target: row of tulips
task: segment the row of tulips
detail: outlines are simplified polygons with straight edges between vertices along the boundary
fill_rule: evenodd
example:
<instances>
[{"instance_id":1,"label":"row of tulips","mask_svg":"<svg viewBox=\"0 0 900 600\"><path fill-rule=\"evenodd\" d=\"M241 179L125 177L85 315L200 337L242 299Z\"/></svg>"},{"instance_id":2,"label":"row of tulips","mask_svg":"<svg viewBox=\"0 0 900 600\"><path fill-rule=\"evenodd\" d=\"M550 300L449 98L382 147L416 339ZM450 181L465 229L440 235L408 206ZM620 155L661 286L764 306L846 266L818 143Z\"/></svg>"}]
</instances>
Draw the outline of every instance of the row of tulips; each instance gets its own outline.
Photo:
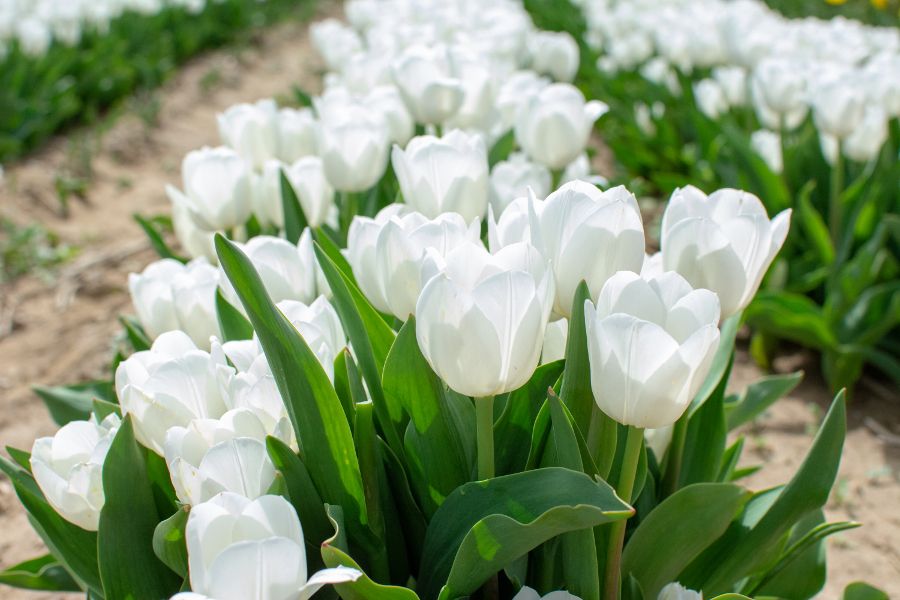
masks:
<instances>
[{"instance_id":1,"label":"row of tulips","mask_svg":"<svg viewBox=\"0 0 900 600\"><path fill-rule=\"evenodd\" d=\"M770 212L794 207L796 222L783 252L745 317L757 333L753 346L755 358L767 365L780 338L818 350L822 356L823 372L834 389L853 385L868 364L879 377L898 377L900 349L894 341L900 322L900 247L897 242L900 223L900 35L896 28L875 28L847 20L787 19L757 1L681 0L664 3L584 0L582 10L560 11L554 3L532 0L527 3L542 24L574 32L586 43L578 83L588 94L608 102L612 113L599 124L619 163L621 179L660 195L691 183L705 187L739 187L759 195Z\"/></svg>"},{"instance_id":2,"label":"row of tulips","mask_svg":"<svg viewBox=\"0 0 900 600\"><path fill-rule=\"evenodd\" d=\"M181 64L198 53L245 37L255 28L288 15L305 16L314 3L291 0L106 0L0 0L0 161L15 158L35 148L67 125L95 120L108 108L139 90L151 89L159 85Z\"/></svg>"},{"instance_id":3,"label":"row of tulips","mask_svg":"<svg viewBox=\"0 0 900 600\"><path fill-rule=\"evenodd\" d=\"M591 126L606 108L564 82L578 67L572 38L537 31L517 2L353 0L345 5L349 26L329 20L311 30L330 69L323 92L307 109L278 109L271 101L235 106L218 117L223 146L190 153L183 162L182 189L169 188L179 252L146 221L142 222L163 258L128 281L138 319L123 319L133 353L117 356L114 381L38 390L63 428L0 463L52 553L7 570L0 580L45 589L83 589L92 597L198 600L295 600L315 594L352 600L428 600L466 597L569 600L773 596L809 599L824 586L824 539L857 523L826 523L822 510L836 476L845 430L844 398L836 398L801 468L786 485L753 493L736 482L757 469L740 463L744 439L727 433L754 418L797 383L797 375L765 378L737 397L726 393L739 319L788 234L790 210L770 220L760 199L742 191L681 189L666 210L659 255L646 256L647 236L635 195L591 176L586 151ZM708 237L720 245L713 258L701 251Z\"/></svg>"}]
</instances>

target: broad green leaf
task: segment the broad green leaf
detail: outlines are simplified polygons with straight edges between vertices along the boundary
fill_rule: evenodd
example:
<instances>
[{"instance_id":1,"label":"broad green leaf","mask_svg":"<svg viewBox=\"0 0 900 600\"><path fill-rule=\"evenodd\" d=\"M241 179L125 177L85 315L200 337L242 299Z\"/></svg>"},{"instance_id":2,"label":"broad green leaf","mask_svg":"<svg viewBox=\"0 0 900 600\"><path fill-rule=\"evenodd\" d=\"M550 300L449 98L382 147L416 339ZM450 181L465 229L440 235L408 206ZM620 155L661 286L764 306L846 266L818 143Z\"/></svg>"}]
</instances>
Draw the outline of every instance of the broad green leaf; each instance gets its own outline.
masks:
<instances>
[{"instance_id":1,"label":"broad green leaf","mask_svg":"<svg viewBox=\"0 0 900 600\"><path fill-rule=\"evenodd\" d=\"M75 578L85 586L97 591L102 590L97 559L97 533L85 530L65 520L49 505L30 474L4 457L0 455L0 469L10 478L19 499L28 513L30 522L50 550L51 554L59 560Z\"/></svg>"},{"instance_id":2,"label":"broad green leaf","mask_svg":"<svg viewBox=\"0 0 900 600\"><path fill-rule=\"evenodd\" d=\"M820 509L826 502L835 479L840 461L846 429L846 407L843 391L836 398L824 420L808 454L798 471L759 520L741 535L739 540L724 553L720 561L711 570L702 587L705 594L723 593L736 582L753 573L761 566L786 533L809 512Z\"/></svg>"},{"instance_id":3,"label":"broad green leaf","mask_svg":"<svg viewBox=\"0 0 900 600\"><path fill-rule=\"evenodd\" d=\"M799 384L804 374L801 370L792 374L767 376L749 385L743 395L736 402L727 404L726 409L728 429L731 430L757 417L776 401L793 390Z\"/></svg>"},{"instance_id":4,"label":"broad green leaf","mask_svg":"<svg viewBox=\"0 0 900 600\"><path fill-rule=\"evenodd\" d=\"M283 169L279 169L279 178L285 234L286 239L294 245L298 243L304 229L308 226L308 222L295 191L291 183L287 177Z\"/></svg>"},{"instance_id":5,"label":"broad green leaf","mask_svg":"<svg viewBox=\"0 0 900 600\"><path fill-rule=\"evenodd\" d=\"M154 531L160 521L147 475L144 449L138 445L134 437L131 415L127 415L111 444L103 465L103 484L105 500L100 516L100 526L98 536L98 554L101 579L105 596L109 598L124 598L156 600L169 597L178 591L182 580L155 556L153 545Z\"/></svg>"},{"instance_id":6,"label":"broad green leaf","mask_svg":"<svg viewBox=\"0 0 900 600\"><path fill-rule=\"evenodd\" d=\"M188 566L185 530L188 518L188 511L185 507L179 509L172 515L158 524L153 532L152 544L155 555L170 569L184 579L188 577Z\"/></svg>"},{"instance_id":7,"label":"broad green leaf","mask_svg":"<svg viewBox=\"0 0 900 600\"><path fill-rule=\"evenodd\" d=\"M347 278L317 242L314 247L320 265L332 291L333 297L332 301L349 339L374 406L376 415L387 442L399 457L403 455L403 448L399 431L404 422L403 407L385 397L381 379L386 358L396 335L352 281Z\"/></svg>"},{"instance_id":8,"label":"broad green leaf","mask_svg":"<svg viewBox=\"0 0 900 600\"><path fill-rule=\"evenodd\" d=\"M379 440L386 478L392 494L397 514L403 528L403 533L408 549L408 558L411 570L417 572L422 553L427 524L422 512L414 498L408 478L399 460L383 440Z\"/></svg>"},{"instance_id":9,"label":"broad green leaf","mask_svg":"<svg viewBox=\"0 0 900 600\"><path fill-rule=\"evenodd\" d=\"M115 414L121 418L121 407L117 404L96 398L94 398L92 402L92 412L97 420L101 421L111 414Z\"/></svg>"},{"instance_id":10,"label":"broad green leaf","mask_svg":"<svg viewBox=\"0 0 900 600\"><path fill-rule=\"evenodd\" d=\"M49 387L43 386L33 386L33 390L44 402L52 418L56 424L61 426L76 420L87 420L93 409L93 399L98 398L105 401L115 401L115 394L111 381L92 381L83 383L66 386Z\"/></svg>"},{"instance_id":11,"label":"broad green leaf","mask_svg":"<svg viewBox=\"0 0 900 600\"><path fill-rule=\"evenodd\" d=\"M737 513L751 495L737 485L726 483L699 483L682 488L659 504L650 514L645 517L629 539L623 554L622 572L624 577L631 573L640 583L647 598L656 598L663 586L677 579L682 570L707 547L717 540L726 530Z\"/></svg>"},{"instance_id":12,"label":"broad green leaf","mask_svg":"<svg viewBox=\"0 0 900 600\"><path fill-rule=\"evenodd\" d=\"M824 264L830 264L834 261L835 251L827 225L821 214L814 207L810 199L811 189L807 191L809 185L815 183L811 181L799 192L794 215L796 220L802 228L809 243L817 252L819 261Z\"/></svg>"},{"instance_id":13,"label":"broad green leaf","mask_svg":"<svg viewBox=\"0 0 900 600\"><path fill-rule=\"evenodd\" d=\"M360 467L363 482L369 526L379 539L384 539L384 518L380 494L381 462L378 455L377 438L374 421L374 411L371 401L366 401L356 405L354 433L354 440Z\"/></svg>"},{"instance_id":14,"label":"broad green leaf","mask_svg":"<svg viewBox=\"0 0 900 600\"><path fill-rule=\"evenodd\" d=\"M837 342L820 308L814 301L803 295L782 291L761 290L745 311L746 320L751 327L761 329L782 338L819 349L835 348Z\"/></svg>"},{"instance_id":15,"label":"broad green leaf","mask_svg":"<svg viewBox=\"0 0 900 600\"><path fill-rule=\"evenodd\" d=\"M546 541L561 534L629 517L633 510L618 498L612 488L603 481L595 481L585 474L562 468L544 468L463 485L451 494L435 514L428 528L417 589L425 600L456 598L470 594L480 587L490 576Z\"/></svg>"},{"instance_id":16,"label":"broad green leaf","mask_svg":"<svg viewBox=\"0 0 900 600\"><path fill-rule=\"evenodd\" d=\"M312 230L314 240L322 249L345 277L358 287L352 268L340 248L326 230L321 227Z\"/></svg>"},{"instance_id":17,"label":"broad green leaf","mask_svg":"<svg viewBox=\"0 0 900 600\"><path fill-rule=\"evenodd\" d=\"M514 149L516 144L514 131L510 130L498 139L490 149L489 154L489 164L492 169L497 163L507 159Z\"/></svg>"},{"instance_id":18,"label":"broad green leaf","mask_svg":"<svg viewBox=\"0 0 900 600\"><path fill-rule=\"evenodd\" d=\"M729 362L719 384L704 404L691 414L686 433L679 482L679 487L684 487L690 484L715 481L720 469L726 443L727 431L724 407L724 396L731 369L731 362Z\"/></svg>"},{"instance_id":19,"label":"broad green leaf","mask_svg":"<svg viewBox=\"0 0 900 600\"><path fill-rule=\"evenodd\" d=\"M338 584L334 586L343 600L419 600L419 596L412 590L402 587L383 585L374 582L365 574L354 582ZM321 556L326 566L330 568L336 568L340 566L351 568L362 572L362 568L347 554L346 540L341 529L341 522L335 513L330 513L329 518L333 527L333 534L321 545Z\"/></svg>"},{"instance_id":20,"label":"broad green leaf","mask_svg":"<svg viewBox=\"0 0 900 600\"><path fill-rule=\"evenodd\" d=\"M889 600L888 595L881 590L861 581L850 583L845 589L841 600Z\"/></svg>"},{"instance_id":21,"label":"broad green leaf","mask_svg":"<svg viewBox=\"0 0 900 600\"><path fill-rule=\"evenodd\" d=\"M71 576L57 559L48 553L47 555L28 560L8 568L0 572L0 584L24 589L50 591L81 591L81 589Z\"/></svg>"},{"instance_id":22,"label":"broad green leaf","mask_svg":"<svg viewBox=\"0 0 900 600\"><path fill-rule=\"evenodd\" d=\"M361 476L349 425L338 397L318 359L288 319L276 308L248 258L233 244L220 235L216 235L216 246L220 262L242 302L262 346L294 427L304 460L316 488L324 501L343 506L357 523L365 523L365 503Z\"/></svg>"},{"instance_id":23,"label":"broad green leaf","mask_svg":"<svg viewBox=\"0 0 900 600\"><path fill-rule=\"evenodd\" d=\"M416 320L411 317L400 330L386 360L383 375L383 385L386 397L393 403L402 406L411 417L405 438L410 470L415 474L413 483L418 489L422 505L430 515L453 490L470 479L471 465L468 458L473 452L465 447L467 439L460 430L461 424L452 416L449 394L420 351L415 332Z\"/></svg>"},{"instance_id":24,"label":"broad green leaf","mask_svg":"<svg viewBox=\"0 0 900 600\"><path fill-rule=\"evenodd\" d=\"M188 260L174 252L165 241L162 235L153 224L151 220L145 218L140 215L135 213L133 217L146 235L150 243L154 250L161 259L173 259L185 264Z\"/></svg>"},{"instance_id":25,"label":"broad green leaf","mask_svg":"<svg viewBox=\"0 0 900 600\"><path fill-rule=\"evenodd\" d=\"M6 449L12 459L24 470L29 473L31 473L31 467L30 462L31 454L27 452L7 445Z\"/></svg>"},{"instance_id":26,"label":"broad green leaf","mask_svg":"<svg viewBox=\"0 0 900 600\"><path fill-rule=\"evenodd\" d=\"M215 298L215 303L218 325L224 342L242 340L248 340L253 338L253 329L249 321L229 302L223 296L220 289L216 289Z\"/></svg>"},{"instance_id":27,"label":"broad green leaf","mask_svg":"<svg viewBox=\"0 0 900 600\"><path fill-rule=\"evenodd\" d=\"M151 347L152 341L138 321L135 318L127 316L120 316L119 320L125 329L128 340L135 352L146 350Z\"/></svg>"},{"instance_id":28,"label":"broad green leaf","mask_svg":"<svg viewBox=\"0 0 900 600\"><path fill-rule=\"evenodd\" d=\"M547 391L559 378L565 364L561 360L539 366L527 384L509 394L502 412L495 424L495 468L498 476L523 471L527 463L531 437L536 417L547 396Z\"/></svg>"}]
</instances>

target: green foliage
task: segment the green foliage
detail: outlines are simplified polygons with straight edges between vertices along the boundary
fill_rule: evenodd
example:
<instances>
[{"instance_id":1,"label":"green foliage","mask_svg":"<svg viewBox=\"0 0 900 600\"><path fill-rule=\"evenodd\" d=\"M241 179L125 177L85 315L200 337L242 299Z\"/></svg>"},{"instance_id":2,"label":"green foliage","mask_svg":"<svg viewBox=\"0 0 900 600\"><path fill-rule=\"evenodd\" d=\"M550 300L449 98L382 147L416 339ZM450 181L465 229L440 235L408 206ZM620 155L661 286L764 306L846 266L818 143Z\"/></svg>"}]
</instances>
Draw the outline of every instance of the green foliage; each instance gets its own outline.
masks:
<instances>
[{"instance_id":1,"label":"green foliage","mask_svg":"<svg viewBox=\"0 0 900 600\"><path fill-rule=\"evenodd\" d=\"M0 284L8 283L20 276L30 273L46 276L52 273L53 269L74 256L77 250L59 240L57 236L39 224L22 226L0 215Z\"/></svg>"}]
</instances>

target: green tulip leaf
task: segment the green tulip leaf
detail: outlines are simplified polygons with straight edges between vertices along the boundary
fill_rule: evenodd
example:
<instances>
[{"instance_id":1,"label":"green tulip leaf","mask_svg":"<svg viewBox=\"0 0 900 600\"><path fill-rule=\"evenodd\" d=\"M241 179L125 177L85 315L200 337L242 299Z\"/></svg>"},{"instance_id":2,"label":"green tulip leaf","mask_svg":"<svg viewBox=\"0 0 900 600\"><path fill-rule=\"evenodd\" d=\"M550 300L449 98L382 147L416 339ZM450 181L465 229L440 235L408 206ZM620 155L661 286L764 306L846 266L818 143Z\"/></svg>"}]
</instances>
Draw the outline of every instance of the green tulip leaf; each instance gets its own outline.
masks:
<instances>
[{"instance_id":1,"label":"green tulip leaf","mask_svg":"<svg viewBox=\"0 0 900 600\"><path fill-rule=\"evenodd\" d=\"M678 576L689 563L723 534L751 495L739 486L726 483L700 483L683 488L667 498L643 519L628 541L623 554L622 576L630 574L637 579L646 597L655 599L665 584L677 580Z\"/></svg>"},{"instance_id":2,"label":"green tulip leaf","mask_svg":"<svg viewBox=\"0 0 900 600\"><path fill-rule=\"evenodd\" d=\"M793 390L799 384L804 374L801 370L794 373L783 375L773 375L764 377L748 386L743 395L737 401L726 404L726 409L728 429L732 430L752 420L761 414L776 401Z\"/></svg>"},{"instance_id":3,"label":"green tulip leaf","mask_svg":"<svg viewBox=\"0 0 900 600\"><path fill-rule=\"evenodd\" d=\"M382 385L382 373L387 356L395 339L393 331L356 286L340 269L319 244L315 242L314 247L320 265L333 293L332 301L350 341L375 409L379 424L385 435L385 439L398 456L403 456L403 447L399 432L404 420L403 407L385 396Z\"/></svg>"},{"instance_id":4,"label":"green tulip leaf","mask_svg":"<svg viewBox=\"0 0 900 600\"><path fill-rule=\"evenodd\" d=\"M288 241L296 245L299 241L304 229L308 226L308 222L295 191L291 183L287 177L283 169L279 169L279 180L284 222L285 236Z\"/></svg>"},{"instance_id":5,"label":"green tulip leaf","mask_svg":"<svg viewBox=\"0 0 900 600\"><path fill-rule=\"evenodd\" d=\"M48 591L81 591L81 589L62 564L52 555L49 554L22 562L0 572L0 584L24 589Z\"/></svg>"},{"instance_id":6,"label":"green tulip leaf","mask_svg":"<svg viewBox=\"0 0 900 600\"><path fill-rule=\"evenodd\" d=\"M435 514L428 527L417 589L426 600L456 598L469 595L477 589L492 575L546 541L559 535L630 517L634 510L616 496L612 488L601 480L597 481L582 473L554 466L463 485L451 494Z\"/></svg>"},{"instance_id":7,"label":"green tulip leaf","mask_svg":"<svg viewBox=\"0 0 900 600\"><path fill-rule=\"evenodd\" d=\"M888 595L881 590L864 582L858 581L849 584L845 589L841 600L889 600Z\"/></svg>"},{"instance_id":8,"label":"green tulip leaf","mask_svg":"<svg viewBox=\"0 0 900 600\"><path fill-rule=\"evenodd\" d=\"M164 239L162 234L153 223L154 219L148 219L136 213L132 215L145 234L154 250L161 259L172 259L182 263L187 263L189 260L181 256L174 252Z\"/></svg>"},{"instance_id":9,"label":"green tulip leaf","mask_svg":"<svg viewBox=\"0 0 900 600\"><path fill-rule=\"evenodd\" d=\"M731 371L732 358L721 377L719 384L713 391L708 398L697 410L690 414L685 435L681 468L678 487L684 487L690 484L715 481L719 473L726 445L727 428L724 405L724 395Z\"/></svg>"},{"instance_id":10,"label":"green tulip leaf","mask_svg":"<svg viewBox=\"0 0 900 600\"><path fill-rule=\"evenodd\" d=\"M215 304L218 324L224 341L250 340L253 336L253 329L250 323L222 294L220 289L216 289L215 298Z\"/></svg>"},{"instance_id":11,"label":"green tulip leaf","mask_svg":"<svg viewBox=\"0 0 900 600\"><path fill-rule=\"evenodd\" d=\"M153 549L156 556L173 571L183 578L188 578L188 563L185 530L188 518L188 511L186 507L177 510L173 515L159 523L155 528L152 540Z\"/></svg>"},{"instance_id":12,"label":"green tulip leaf","mask_svg":"<svg viewBox=\"0 0 900 600\"><path fill-rule=\"evenodd\" d=\"M105 500L100 516L98 539L98 557L104 595L109 598L127 598L153 600L169 597L179 589L183 580L156 557L153 546L154 532L160 520L148 476L144 449L135 440L131 418L129 414L123 421L111 444L103 465L103 485Z\"/></svg>"},{"instance_id":13,"label":"green tulip leaf","mask_svg":"<svg viewBox=\"0 0 900 600\"><path fill-rule=\"evenodd\" d=\"M120 316L119 320L125 329L127 339L135 352L146 350L151 347L152 341L138 321L135 318L127 316Z\"/></svg>"},{"instance_id":14,"label":"green tulip leaf","mask_svg":"<svg viewBox=\"0 0 900 600\"><path fill-rule=\"evenodd\" d=\"M835 348L838 344L833 331L831 330L821 307L808 297L791 292L770 290L761 290L745 311L746 321L751 327L772 333L780 338L790 340L806 346L823 350Z\"/></svg>"},{"instance_id":15,"label":"green tulip leaf","mask_svg":"<svg viewBox=\"0 0 900 600\"><path fill-rule=\"evenodd\" d=\"M311 478L324 501L341 505L352 514L355 523L365 523L365 505L362 480L349 425L339 399L318 359L292 324L275 306L248 258L232 243L220 235L216 235L216 245L220 262L242 302L262 346L294 427Z\"/></svg>"},{"instance_id":16,"label":"green tulip leaf","mask_svg":"<svg viewBox=\"0 0 900 600\"><path fill-rule=\"evenodd\" d=\"M332 236L323 226L312 230L313 232L313 239L321 248L323 252L327 255L340 271L353 285L358 286L351 266Z\"/></svg>"},{"instance_id":17,"label":"green tulip leaf","mask_svg":"<svg viewBox=\"0 0 900 600\"><path fill-rule=\"evenodd\" d=\"M688 415L692 416L714 392L730 367L733 357L735 340L741 320L741 312L725 320L721 326L719 345L714 356L712 364L706 378L694 398L688 410Z\"/></svg>"},{"instance_id":18,"label":"green tulip leaf","mask_svg":"<svg viewBox=\"0 0 900 600\"><path fill-rule=\"evenodd\" d=\"M111 381L99 381L99 380L65 386L48 387L44 386L33 386L33 391L42 399L55 423L62 426L72 421L88 419L93 409L93 402L95 398L109 402L115 402L116 397Z\"/></svg>"},{"instance_id":19,"label":"green tulip leaf","mask_svg":"<svg viewBox=\"0 0 900 600\"><path fill-rule=\"evenodd\" d=\"M98 592L102 590L97 555L97 532L87 531L63 519L49 504L29 473L0 455L0 468L10 479L19 498L29 515L29 520L52 554L84 587Z\"/></svg>"}]
</instances>

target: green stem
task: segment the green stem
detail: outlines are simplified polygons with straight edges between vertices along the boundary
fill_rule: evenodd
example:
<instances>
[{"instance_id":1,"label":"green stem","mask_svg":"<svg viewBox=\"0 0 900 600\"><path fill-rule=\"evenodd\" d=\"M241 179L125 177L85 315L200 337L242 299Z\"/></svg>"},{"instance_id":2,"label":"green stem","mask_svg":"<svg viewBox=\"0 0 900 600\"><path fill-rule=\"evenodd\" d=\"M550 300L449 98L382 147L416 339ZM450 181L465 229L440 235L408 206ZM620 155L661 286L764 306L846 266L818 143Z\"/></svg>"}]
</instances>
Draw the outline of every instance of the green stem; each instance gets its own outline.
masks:
<instances>
[{"instance_id":1,"label":"green stem","mask_svg":"<svg viewBox=\"0 0 900 600\"><path fill-rule=\"evenodd\" d=\"M475 398L478 472L478 480L486 480L494 477L494 451L493 422L493 396Z\"/></svg>"},{"instance_id":2,"label":"green stem","mask_svg":"<svg viewBox=\"0 0 900 600\"><path fill-rule=\"evenodd\" d=\"M564 170L560 169L556 170L551 170L551 178L552 176L551 185L551 192L556 190L559 186L563 176Z\"/></svg>"},{"instance_id":3,"label":"green stem","mask_svg":"<svg viewBox=\"0 0 900 600\"><path fill-rule=\"evenodd\" d=\"M607 552L604 582L605 590L604 596L605 600L617 600L620 596L621 562L627 520L620 520L612 523L611 527ZM617 495L624 501L630 504L643 440L643 430L629 425L626 438L621 471L616 488Z\"/></svg>"},{"instance_id":4,"label":"green stem","mask_svg":"<svg viewBox=\"0 0 900 600\"><path fill-rule=\"evenodd\" d=\"M832 167L830 187L830 194L829 217L832 241L835 248L839 247L841 232L842 232L843 210L841 199L844 186L844 160L842 152L841 143L839 142L835 161Z\"/></svg>"}]
</instances>

